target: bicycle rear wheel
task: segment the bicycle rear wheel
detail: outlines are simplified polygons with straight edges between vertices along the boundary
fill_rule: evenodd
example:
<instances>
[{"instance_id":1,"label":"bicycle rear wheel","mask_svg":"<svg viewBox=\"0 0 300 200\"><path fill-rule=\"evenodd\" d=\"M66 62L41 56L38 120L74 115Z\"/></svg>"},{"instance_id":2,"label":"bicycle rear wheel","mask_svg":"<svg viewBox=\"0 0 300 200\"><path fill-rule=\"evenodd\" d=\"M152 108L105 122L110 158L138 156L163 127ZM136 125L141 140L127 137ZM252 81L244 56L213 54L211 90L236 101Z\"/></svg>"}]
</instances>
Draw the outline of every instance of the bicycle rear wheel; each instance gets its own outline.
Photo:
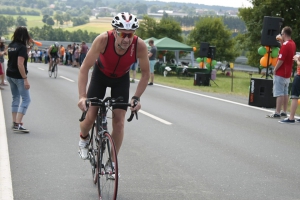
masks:
<instances>
[{"instance_id":1,"label":"bicycle rear wheel","mask_svg":"<svg viewBox=\"0 0 300 200\"><path fill-rule=\"evenodd\" d=\"M97 134L98 132L97 127L95 122L91 131L90 137L89 150L89 155L92 172L92 175L94 184L98 183L97 182L98 174L97 162L98 156L98 147Z\"/></svg>"},{"instance_id":2,"label":"bicycle rear wheel","mask_svg":"<svg viewBox=\"0 0 300 200\"><path fill-rule=\"evenodd\" d=\"M111 136L107 131L99 144L101 145L98 150L99 150L98 156L99 155L100 155L98 161L99 170L98 177L98 188L99 198L103 200L116 200L117 196L118 186L118 166L117 155L115 145ZM112 169L108 169L107 165L109 165ZM114 164L111 163L114 162Z\"/></svg>"},{"instance_id":3,"label":"bicycle rear wheel","mask_svg":"<svg viewBox=\"0 0 300 200\"><path fill-rule=\"evenodd\" d=\"M53 74L54 72L54 76L56 79L57 75L58 68L56 63L54 66Z\"/></svg>"}]
</instances>

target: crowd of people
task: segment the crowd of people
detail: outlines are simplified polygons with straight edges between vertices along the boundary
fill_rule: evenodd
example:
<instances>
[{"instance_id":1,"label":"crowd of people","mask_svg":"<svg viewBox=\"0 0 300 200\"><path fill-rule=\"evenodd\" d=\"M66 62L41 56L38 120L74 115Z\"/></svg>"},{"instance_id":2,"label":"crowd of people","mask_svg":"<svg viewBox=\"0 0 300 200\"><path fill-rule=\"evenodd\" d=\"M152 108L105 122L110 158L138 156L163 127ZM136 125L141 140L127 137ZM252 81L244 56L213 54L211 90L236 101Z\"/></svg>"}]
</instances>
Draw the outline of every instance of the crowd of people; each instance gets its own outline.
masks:
<instances>
[{"instance_id":1,"label":"crowd of people","mask_svg":"<svg viewBox=\"0 0 300 200\"><path fill-rule=\"evenodd\" d=\"M64 65L76 67L80 67L89 49L85 42L80 43L82 44L76 43L70 44L65 47L62 45L59 46L58 54L59 58L59 64ZM28 56L29 62L41 63L45 63L45 64L49 63L49 53L48 51L51 46L47 48L37 48L30 51L29 50Z\"/></svg>"}]
</instances>

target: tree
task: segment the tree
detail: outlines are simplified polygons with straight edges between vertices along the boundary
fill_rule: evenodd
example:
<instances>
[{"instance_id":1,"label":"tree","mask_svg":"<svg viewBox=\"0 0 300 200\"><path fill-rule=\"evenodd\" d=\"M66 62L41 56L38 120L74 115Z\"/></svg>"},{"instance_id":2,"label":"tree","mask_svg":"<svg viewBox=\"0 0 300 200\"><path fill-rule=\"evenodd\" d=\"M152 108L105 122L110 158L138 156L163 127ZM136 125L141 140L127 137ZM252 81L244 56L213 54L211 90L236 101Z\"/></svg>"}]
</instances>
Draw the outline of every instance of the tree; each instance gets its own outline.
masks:
<instances>
[{"instance_id":1,"label":"tree","mask_svg":"<svg viewBox=\"0 0 300 200\"><path fill-rule=\"evenodd\" d=\"M52 17L48 17L50 18L47 18L46 23L48 25L53 26L55 23Z\"/></svg>"},{"instance_id":2,"label":"tree","mask_svg":"<svg viewBox=\"0 0 300 200\"><path fill-rule=\"evenodd\" d=\"M257 52L257 49L262 45L260 44L261 38L261 31L263 27L263 20L264 16L269 16L285 18L283 24L281 28L285 26L291 26L293 30L292 39L295 41L298 51L300 46L300 38L299 34L300 28L300 12L299 13L300 8L299 4L295 4L295 0L287 0L283 1L279 0L250 0L253 6L254 7L242 8L239 9L239 15L244 21L246 25L247 29L246 35L245 46L247 46L248 53L247 54L248 60L248 64L259 67L260 63L259 61L261 57Z\"/></svg>"},{"instance_id":3,"label":"tree","mask_svg":"<svg viewBox=\"0 0 300 200\"><path fill-rule=\"evenodd\" d=\"M58 22L62 21L63 17L63 15L61 14L58 13L60 12L56 12L53 17L54 21L55 19L58 26Z\"/></svg>"},{"instance_id":4,"label":"tree","mask_svg":"<svg viewBox=\"0 0 300 200\"><path fill-rule=\"evenodd\" d=\"M144 19L140 21L140 26L138 30L137 28L137 35L143 39L146 39L152 37L156 37L156 28L157 24L154 18L149 17L148 15L144 15L143 18Z\"/></svg>"},{"instance_id":5,"label":"tree","mask_svg":"<svg viewBox=\"0 0 300 200\"><path fill-rule=\"evenodd\" d=\"M167 17L163 17L156 27L155 35L154 36L158 38L168 37L175 40L182 43L183 39L181 35L182 32L180 24L172 18Z\"/></svg>"},{"instance_id":6,"label":"tree","mask_svg":"<svg viewBox=\"0 0 300 200\"><path fill-rule=\"evenodd\" d=\"M47 15L52 16L54 11L51 9L44 7L46 8L42 8L41 11L42 15Z\"/></svg>"},{"instance_id":7,"label":"tree","mask_svg":"<svg viewBox=\"0 0 300 200\"><path fill-rule=\"evenodd\" d=\"M35 3L37 3L37 7L41 9L47 7L47 2L44 0L39 0Z\"/></svg>"},{"instance_id":8,"label":"tree","mask_svg":"<svg viewBox=\"0 0 300 200\"><path fill-rule=\"evenodd\" d=\"M63 21L64 21L68 23L71 19L71 17L69 13L64 13L63 16Z\"/></svg>"},{"instance_id":9,"label":"tree","mask_svg":"<svg viewBox=\"0 0 300 200\"><path fill-rule=\"evenodd\" d=\"M135 5L134 8L137 12L137 14L146 14L147 12L147 5L145 4L139 3Z\"/></svg>"},{"instance_id":10,"label":"tree","mask_svg":"<svg viewBox=\"0 0 300 200\"><path fill-rule=\"evenodd\" d=\"M45 23L46 23L48 18L49 18L49 15L43 15L43 17L42 22Z\"/></svg>"},{"instance_id":11,"label":"tree","mask_svg":"<svg viewBox=\"0 0 300 200\"><path fill-rule=\"evenodd\" d=\"M234 51L234 41L231 37L231 31L225 27L223 22L221 18L211 17L206 17L204 18L200 18L202 19L197 22L196 21L195 27L191 32L188 39L190 44L190 45L198 47L200 47L201 42L206 42L210 43L211 46L216 46L216 52L215 59L221 61L234 61L234 60L238 55L238 53Z\"/></svg>"},{"instance_id":12,"label":"tree","mask_svg":"<svg viewBox=\"0 0 300 200\"><path fill-rule=\"evenodd\" d=\"M18 16L16 20L16 25L19 26L27 26L27 19L20 16Z\"/></svg>"}]
</instances>

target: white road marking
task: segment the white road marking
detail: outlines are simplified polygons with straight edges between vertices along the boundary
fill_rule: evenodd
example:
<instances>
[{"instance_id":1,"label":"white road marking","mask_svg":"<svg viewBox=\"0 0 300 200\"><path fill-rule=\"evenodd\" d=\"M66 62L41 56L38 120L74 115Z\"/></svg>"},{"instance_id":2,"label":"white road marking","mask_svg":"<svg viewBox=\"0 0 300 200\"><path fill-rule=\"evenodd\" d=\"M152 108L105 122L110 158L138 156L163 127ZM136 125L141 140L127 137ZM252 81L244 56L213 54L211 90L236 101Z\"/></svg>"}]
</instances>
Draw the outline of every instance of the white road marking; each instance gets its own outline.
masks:
<instances>
[{"instance_id":1,"label":"white road marking","mask_svg":"<svg viewBox=\"0 0 300 200\"><path fill-rule=\"evenodd\" d=\"M59 76L62 78L71 82L75 82L75 81L70 79L63 76Z\"/></svg>"},{"instance_id":2,"label":"white road marking","mask_svg":"<svg viewBox=\"0 0 300 200\"><path fill-rule=\"evenodd\" d=\"M6 129L3 106L1 91L0 92L0 199L3 200L13 200L13 193L11 175L10 165L8 147Z\"/></svg>"},{"instance_id":3,"label":"white road marking","mask_svg":"<svg viewBox=\"0 0 300 200\"><path fill-rule=\"evenodd\" d=\"M171 125L172 123L169 122L160 118L153 115L144 111L140 110L139 109L139 113L141 113L145 115L158 121L167 125Z\"/></svg>"},{"instance_id":4,"label":"white road marking","mask_svg":"<svg viewBox=\"0 0 300 200\"><path fill-rule=\"evenodd\" d=\"M252 106L245 104L240 103L228 100L215 97L211 96L198 93L194 92L188 91L181 89L171 87L158 84L154 84L157 86L158 86L174 90L182 92L191 94L204 97L212 99L221 101L237 105L250 108L263 111L270 112L271 112L271 110L264 108L263 108Z\"/></svg>"},{"instance_id":5,"label":"white road marking","mask_svg":"<svg viewBox=\"0 0 300 200\"><path fill-rule=\"evenodd\" d=\"M38 67L38 69L42 70L46 70L45 69Z\"/></svg>"}]
</instances>

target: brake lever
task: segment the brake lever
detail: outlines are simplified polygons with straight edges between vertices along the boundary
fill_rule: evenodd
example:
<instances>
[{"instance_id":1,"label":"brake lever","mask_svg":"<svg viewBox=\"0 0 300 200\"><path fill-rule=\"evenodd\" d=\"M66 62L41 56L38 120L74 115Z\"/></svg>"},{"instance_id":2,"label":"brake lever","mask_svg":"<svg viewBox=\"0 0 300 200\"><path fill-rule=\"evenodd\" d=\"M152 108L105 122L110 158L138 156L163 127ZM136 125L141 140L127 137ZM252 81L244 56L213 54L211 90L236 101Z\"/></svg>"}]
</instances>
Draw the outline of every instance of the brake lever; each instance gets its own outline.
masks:
<instances>
[{"instance_id":1,"label":"brake lever","mask_svg":"<svg viewBox=\"0 0 300 200\"><path fill-rule=\"evenodd\" d=\"M130 117L126 120L129 122L131 122L135 114L137 121L138 119L138 115L137 111L132 111ZM132 107L135 107L138 103L138 101L136 100L134 100L134 106Z\"/></svg>"},{"instance_id":2,"label":"brake lever","mask_svg":"<svg viewBox=\"0 0 300 200\"><path fill-rule=\"evenodd\" d=\"M89 108L89 106L91 102L90 100L85 100L86 108L87 108L86 111L83 112L81 118L79 120L80 122L84 121L85 118L88 110ZM95 100L95 98L91 99L94 100Z\"/></svg>"}]
</instances>

